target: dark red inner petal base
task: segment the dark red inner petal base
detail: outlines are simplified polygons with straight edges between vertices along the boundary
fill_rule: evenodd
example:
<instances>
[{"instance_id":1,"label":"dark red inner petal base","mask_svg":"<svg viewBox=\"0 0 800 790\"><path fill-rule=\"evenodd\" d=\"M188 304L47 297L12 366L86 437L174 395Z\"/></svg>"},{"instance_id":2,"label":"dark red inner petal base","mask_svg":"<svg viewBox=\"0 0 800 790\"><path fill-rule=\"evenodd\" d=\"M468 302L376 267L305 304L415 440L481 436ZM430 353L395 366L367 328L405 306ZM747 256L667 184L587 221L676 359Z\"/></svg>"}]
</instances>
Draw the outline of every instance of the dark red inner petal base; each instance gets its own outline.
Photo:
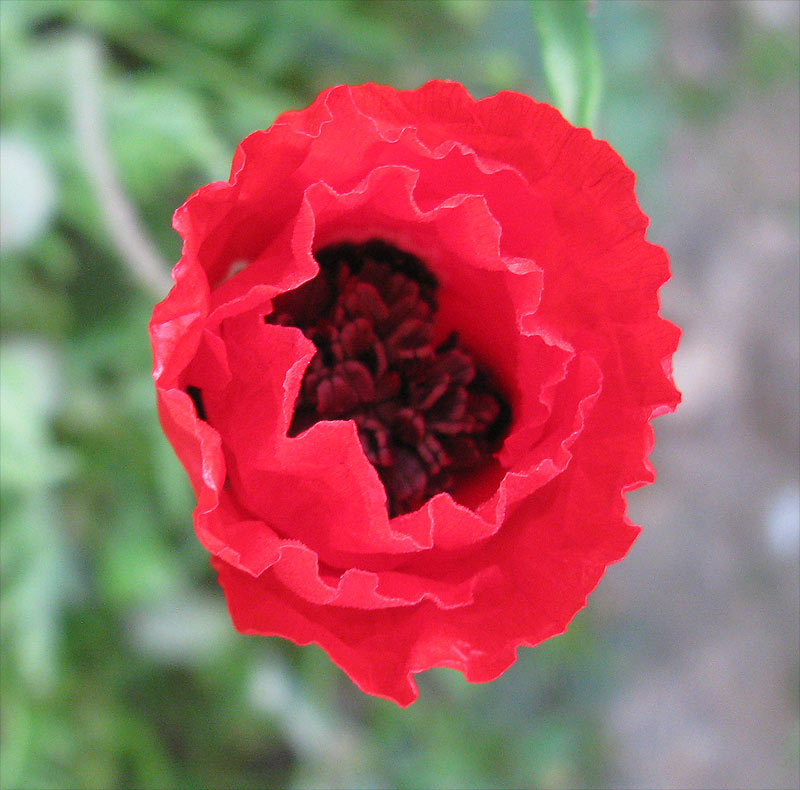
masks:
<instances>
[{"instance_id":1,"label":"dark red inner petal base","mask_svg":"<svg viewBox=\"0 0 800 790\"><path fill-rule=\"evenodd\" d=\"M472 470L484 463L499 449L510 425L510 407L453 334L439 346L433 346L436 280L418 258L377 239L361 244L344 243L322 249L314 254L321 268L318 276L299 288L275 299L274 310L266 321L299 327L318 349L305 374L288 435L295 436L320 420L354 420L365 454L376 469L385 488L391 517L418 509L428 498L453 486L456 473Z\"/></svg>"}]
</instances>

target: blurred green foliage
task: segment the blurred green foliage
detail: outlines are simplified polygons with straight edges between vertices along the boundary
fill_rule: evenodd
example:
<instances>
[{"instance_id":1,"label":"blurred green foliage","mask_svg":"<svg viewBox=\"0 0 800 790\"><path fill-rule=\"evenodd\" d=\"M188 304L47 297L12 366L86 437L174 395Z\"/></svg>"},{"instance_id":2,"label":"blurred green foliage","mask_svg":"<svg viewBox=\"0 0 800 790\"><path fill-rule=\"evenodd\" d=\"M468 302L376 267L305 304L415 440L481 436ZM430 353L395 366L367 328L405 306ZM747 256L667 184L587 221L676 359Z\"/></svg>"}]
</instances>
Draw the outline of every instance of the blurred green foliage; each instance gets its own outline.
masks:
<instances>
[{"instance_id":1,"label":"blurred green foliage","mask_svg":"<svg viewBox=\"0 0 800 790\"><path fill-rule=\"evenodd\" d=\"M578 126L593 127L599 110L602 84L602 73L599 53L587 4L570 0L552 0L552 2L532 2L530 6L539 36L542 60L546 79L556 105L570 122Z\"/></svg>"},{"instance_id":2,"label":"blurred green foliage","mask_svg":"<svg viewBox=\"0 0 800 790\"><path fill-rule=\"evenodd\" d=\"M104 68L96 89L102 100L105 134L124 192L167 266L179 255L179 239L170 228L170 215L189 193L209 180L225 178L236 142L286 109L302 107L330 83L373 81L411 88L432 77L459 79L478 96L508 87L546 98L533 18L525 2L445 0L438 2L212 1L3 0L0 7L4 224L0 289L2 316L2 603L0 787L7 788L562 787L603 785L613 744L605 743L600 714L604 698L619 680L614 635L596 633L590 613L580 614L568 634L521 655L517 665L491 686L473 686L446 669L421 676L421 699L408 711L363 695L317 649L235 634L204 552L192 534L190 486L161 433L155 414L146 326L156 296L140 285L105 219L86 161L70 98L86 75L75 70L74 48L100 44ZM659 16L650 6L615 3L595 9L592 20L604 58L608 92L599 126L640 173L643 204L657 207L660 157L674 101L699 114L707 104L695 94L723 89L698 83L672 96L658 81ZM777 32L771 44L752 44L747 69L754 83L783 68Z\"/></svg>"}]
</instances>

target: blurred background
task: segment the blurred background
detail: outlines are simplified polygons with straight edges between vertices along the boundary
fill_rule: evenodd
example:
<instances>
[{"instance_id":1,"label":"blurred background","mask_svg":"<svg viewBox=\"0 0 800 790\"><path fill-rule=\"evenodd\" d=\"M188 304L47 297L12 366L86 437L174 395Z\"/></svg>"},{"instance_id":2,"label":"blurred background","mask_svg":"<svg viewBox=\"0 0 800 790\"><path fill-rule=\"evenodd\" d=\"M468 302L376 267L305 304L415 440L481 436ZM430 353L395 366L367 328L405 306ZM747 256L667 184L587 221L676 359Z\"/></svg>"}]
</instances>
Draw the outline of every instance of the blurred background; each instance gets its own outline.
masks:
<instances>
[{"instance_id":1,"label":"blurred background","mask_svg":"<svg viewBox=\"0 0 800 790\"><path fill-rule=\"evenodd\" d=\"M625 562L612 568L566 635L520 653L519 662L494 684L473 686L448 669L419 675L420 699L408 710L361 694L319 649L236 634L191 522L192 492L156 421L146 325L180 247L170 214L197 186L226 177L238 140L334 83L372 81L412 88L433 77L458 79L479 97L509 87L545 99L570 102L543 64L559 45L546 26L565 10L514 0L415 2L275 2L2 0L0 4L2 409L2 640L0 784L4 788L796 788L800 783L798 636L800 501L798 489L798 258L800 4L791 0L695 2L590 2L587 28L593 79L602 71L604 88L585 118L637 171L639 199L652 220L649 238L671 253L674 278L663 290L663 313L686 331L674 365L685 402L676 414L657 421L656 485L629 495L631 517L646 528Z\"/></svg>"}]
</instances>

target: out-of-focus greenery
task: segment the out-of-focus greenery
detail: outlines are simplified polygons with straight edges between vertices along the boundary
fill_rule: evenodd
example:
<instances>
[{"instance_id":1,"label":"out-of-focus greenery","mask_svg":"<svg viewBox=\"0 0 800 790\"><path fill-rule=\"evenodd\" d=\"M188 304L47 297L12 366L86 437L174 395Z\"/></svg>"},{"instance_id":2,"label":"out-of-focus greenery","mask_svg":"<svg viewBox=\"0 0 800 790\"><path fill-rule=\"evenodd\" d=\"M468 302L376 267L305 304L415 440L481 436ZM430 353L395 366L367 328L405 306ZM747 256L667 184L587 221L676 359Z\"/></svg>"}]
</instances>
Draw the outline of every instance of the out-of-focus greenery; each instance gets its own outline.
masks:
<instances>
[{"instance_id":1,"label":"out-of-focus greenery","mask_svg":"<svg viewBox=\"0 0 800 790\"><path fill-rule=\"evenodd\" d=\"M3 0L0 4L2 87L2 445L2 687L0 785L4 788L562 787L603 785L613 744L606 743L599 711L616 683L614 635L598 633L590 611L579 614L568 634L521 655L517 665L492 685L472 686L450 670L420 676L421 699L408 711L361 694L317 648L235 634L203 549L192 534L190 488L156 422L146 325L157 295L141 283L117 228L105 220L74 100L81 87L98 94L104 115L101 126L124 192L167 267L179 254L179 239L170 228L170 215L191 191L210 180L225 178L236 142L284 110L305 106L321 88L337 82L377 81L411 88L432 77L460 79L478 96L508 87L546 98L534 21L526 2L420 2L272 2ZM615 3L595 7L593 19L606 68L606 93L599 126L639 172L644 207L659 207L658 167L671 112L705 113L709 101L725 102L725 86L691 84L671 93L658 79L659 14L653 7ZM748 56L750 79L757 81L784 65L779 34ZM101 76L81 71L81 54L100 47Z\"/></svg>"},{"instance_id":2,"label":"out-of-focus greenery","mask_svg":"<svg viewBox=\"0 0 800 790\"><path fill-rule=\"evenodd\" d=\"M539 35L542 59L546 80L552 94L554 103L569 121L578 126L594 127L599 108L602 88L602 70L591 18L587 12L587 5L573 0L553 0L549 2L532 2L530 6Z\"/></svg>"}]
</instances>

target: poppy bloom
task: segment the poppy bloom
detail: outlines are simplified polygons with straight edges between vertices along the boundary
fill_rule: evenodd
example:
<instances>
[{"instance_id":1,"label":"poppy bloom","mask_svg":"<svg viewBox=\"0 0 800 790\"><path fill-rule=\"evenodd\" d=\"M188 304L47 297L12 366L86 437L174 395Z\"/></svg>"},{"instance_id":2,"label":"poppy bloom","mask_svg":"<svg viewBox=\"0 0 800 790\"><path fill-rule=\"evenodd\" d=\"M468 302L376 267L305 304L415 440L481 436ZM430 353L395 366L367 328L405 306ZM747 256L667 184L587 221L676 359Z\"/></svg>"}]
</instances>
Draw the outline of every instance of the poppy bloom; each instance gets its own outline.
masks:
<instances>
[{"instance_id":1,"label":"poppy bloom","mask_svg":"<svg viewBox=\"0 0 800 790\"><path fill-rule=\"evenodd\" d=\"M563 632L609 564L623 557L640 531L625 517L625 492L655 479L647 458L653 442L650 418L674 409L679 400L670 372L679 330L658 316L658 288L669 276L666 252L644 240L648 221L635 202L633 174L609 145L570 125L554 108L509 91L476 102L458 83L432 82L409 92L376 85L331 87L306 110L282 114L270 128L247 136L235 153L230 179L198 189L174 215L184 248L172 275L176 286L156 309L150 326L160 419L198 495L194 526L219 576L234 623L240 631L319 644L362 690L407 705L417 696L412 674L438 665L456 668L471 681L493 680L514 662L517 649Z\"/></svg>"}]
</instances>

